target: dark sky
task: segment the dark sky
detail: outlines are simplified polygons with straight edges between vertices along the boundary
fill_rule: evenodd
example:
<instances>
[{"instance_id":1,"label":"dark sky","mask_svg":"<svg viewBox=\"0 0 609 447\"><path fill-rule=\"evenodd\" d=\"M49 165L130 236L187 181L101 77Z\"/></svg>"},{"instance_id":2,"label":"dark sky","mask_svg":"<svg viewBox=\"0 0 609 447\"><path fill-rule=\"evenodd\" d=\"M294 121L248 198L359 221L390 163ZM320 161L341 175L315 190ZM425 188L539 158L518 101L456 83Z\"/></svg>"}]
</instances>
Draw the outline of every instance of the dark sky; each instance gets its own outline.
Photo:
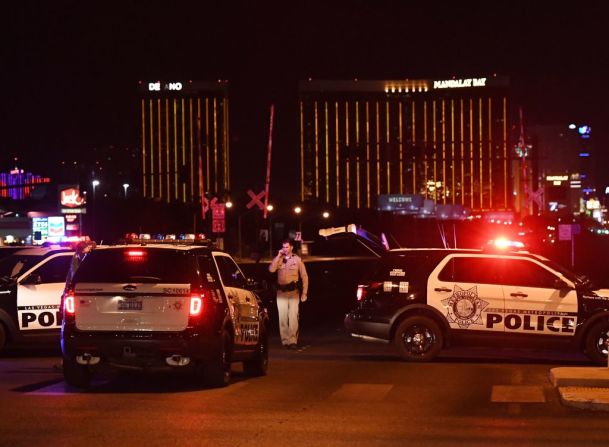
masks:
<instances>
[{"instance_id":1,"label":"dark sky","mask_svg":"<svg viewBox=\"0 0 609 447\"><path fill-rule=\"evenodd\" d=\"M233 179L247 166L249 172L234 185L247 188L263 181L269 105L275 102L277 111L273 177L297 175L296 96L298 79L376 79L469 77L499 73L512 78L513 101L523 106L527 124L585 122L593 125L593 135L603 157L607 147L609 51L609 4L604 1L481 1L437 2L339 1L311 2L213 1L184 2L128 1L75 1L15 2L3 6L0 46L2 93L0 104L0 171L6 171L12 157L19 157L21 165L46 174L56 158L72 158L101 144L138 145L137 80L228 79L230 88Z\"/></svg>"}]
</instances>

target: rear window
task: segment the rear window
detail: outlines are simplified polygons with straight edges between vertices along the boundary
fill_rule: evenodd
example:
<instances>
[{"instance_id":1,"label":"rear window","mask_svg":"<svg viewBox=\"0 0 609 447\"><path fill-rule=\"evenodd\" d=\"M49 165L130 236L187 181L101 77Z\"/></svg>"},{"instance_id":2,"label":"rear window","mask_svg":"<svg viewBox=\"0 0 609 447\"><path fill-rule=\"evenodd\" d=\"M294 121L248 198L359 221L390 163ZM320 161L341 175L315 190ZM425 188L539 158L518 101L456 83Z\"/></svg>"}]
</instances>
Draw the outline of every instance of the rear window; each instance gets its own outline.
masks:
<instances>
[{"instance_id":1,"label":"rear window","mask_svg":"<svg viewBox=\"0 0 609 447\"><path fill-rule=\"evenodd\" d=\"M503 265L503 260L489 257L464 257L458 256L450 259L438 276L441 281L450 282L470 283L491 284L502 284L501 273L501 269Z\"/></svg>"},{"instance_id":2,"label":"rear window","mask_svg":"<svg viewBox=\"0 0 609 447\"><path fill-rule=\"evenodd\" d=\"M87 256L78 269L74 279L75 283L81 282L122 283L132 282L151 283L191 283L195 277L196 268L193 255L180 251L147 249L140 247L131 249L111 250L104 250L94 251Z\"/></svg>"}]
</instances>

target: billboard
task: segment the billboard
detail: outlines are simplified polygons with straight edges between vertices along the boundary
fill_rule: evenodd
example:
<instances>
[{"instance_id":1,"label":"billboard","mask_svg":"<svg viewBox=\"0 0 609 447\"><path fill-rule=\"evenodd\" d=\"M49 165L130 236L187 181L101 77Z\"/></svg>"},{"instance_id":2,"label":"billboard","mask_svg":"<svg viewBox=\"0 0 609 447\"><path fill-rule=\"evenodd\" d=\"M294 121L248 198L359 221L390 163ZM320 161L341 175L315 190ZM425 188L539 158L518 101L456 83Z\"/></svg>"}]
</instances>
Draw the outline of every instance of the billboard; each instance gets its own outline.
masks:
<instances>
[{"instance_id":1,"label":"billboard","mask_svg":"<svg viewBox=\"0 0 609 447\"><path fill-rule=\"evenodd\" d=\"M81 193L78 185L61 185L59 188L59 196L61 211L64 214L78 214L86 212L86 202L85 198Z\"/></svg>"}]
</instances>

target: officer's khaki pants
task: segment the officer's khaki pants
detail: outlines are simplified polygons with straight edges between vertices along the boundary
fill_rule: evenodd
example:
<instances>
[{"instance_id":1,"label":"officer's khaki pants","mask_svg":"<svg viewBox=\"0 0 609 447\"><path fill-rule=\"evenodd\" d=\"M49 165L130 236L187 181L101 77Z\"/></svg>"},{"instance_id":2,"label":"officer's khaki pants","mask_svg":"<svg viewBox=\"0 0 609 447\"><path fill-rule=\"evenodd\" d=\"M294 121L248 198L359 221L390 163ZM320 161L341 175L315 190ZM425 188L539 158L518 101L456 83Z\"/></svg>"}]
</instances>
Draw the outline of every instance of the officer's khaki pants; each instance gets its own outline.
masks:
<instances>
[{"instance_id":1,"label":"officer's khaki pants","mask_svg":"<svg viewBox=\"0 0 609 447\"><path fill-rule=\"evenodd\" d=\"M297 291L285 292L278 291L277 296L277 302L280 336L283 345L297 344L299 329L299 292Z\"/></svg>"}]
</instances>

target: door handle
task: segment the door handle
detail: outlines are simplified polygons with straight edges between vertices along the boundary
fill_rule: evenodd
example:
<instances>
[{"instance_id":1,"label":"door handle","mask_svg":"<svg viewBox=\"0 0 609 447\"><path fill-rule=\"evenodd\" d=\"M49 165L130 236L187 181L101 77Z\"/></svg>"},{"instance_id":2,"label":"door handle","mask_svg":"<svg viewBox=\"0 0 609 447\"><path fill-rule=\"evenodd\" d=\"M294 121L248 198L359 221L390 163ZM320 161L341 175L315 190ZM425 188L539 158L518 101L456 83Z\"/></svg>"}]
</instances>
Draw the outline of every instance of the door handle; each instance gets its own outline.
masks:
<instances>
[{"instance_id":1,"label":"door handle","mask_svg":"<svg viewBox=\"0 0 609 447\"><path fill-rule=\"evenodd\" d=\"M451 292L452 290L448 288L444 287L439 287L441 288L434 288L434 291L439 292Z\"/></svg>"},{"instance_id":2,"label":"door handle","mask_svg":"<svg viewBox=\"0 0 609 447\"><path fill-rule=\"evenodd\" d=\"M511 296L516 297L528 297L528 295L524 293L520 292L515 292L517 293L510 293Z\"/></svg>"}]
</instances>

